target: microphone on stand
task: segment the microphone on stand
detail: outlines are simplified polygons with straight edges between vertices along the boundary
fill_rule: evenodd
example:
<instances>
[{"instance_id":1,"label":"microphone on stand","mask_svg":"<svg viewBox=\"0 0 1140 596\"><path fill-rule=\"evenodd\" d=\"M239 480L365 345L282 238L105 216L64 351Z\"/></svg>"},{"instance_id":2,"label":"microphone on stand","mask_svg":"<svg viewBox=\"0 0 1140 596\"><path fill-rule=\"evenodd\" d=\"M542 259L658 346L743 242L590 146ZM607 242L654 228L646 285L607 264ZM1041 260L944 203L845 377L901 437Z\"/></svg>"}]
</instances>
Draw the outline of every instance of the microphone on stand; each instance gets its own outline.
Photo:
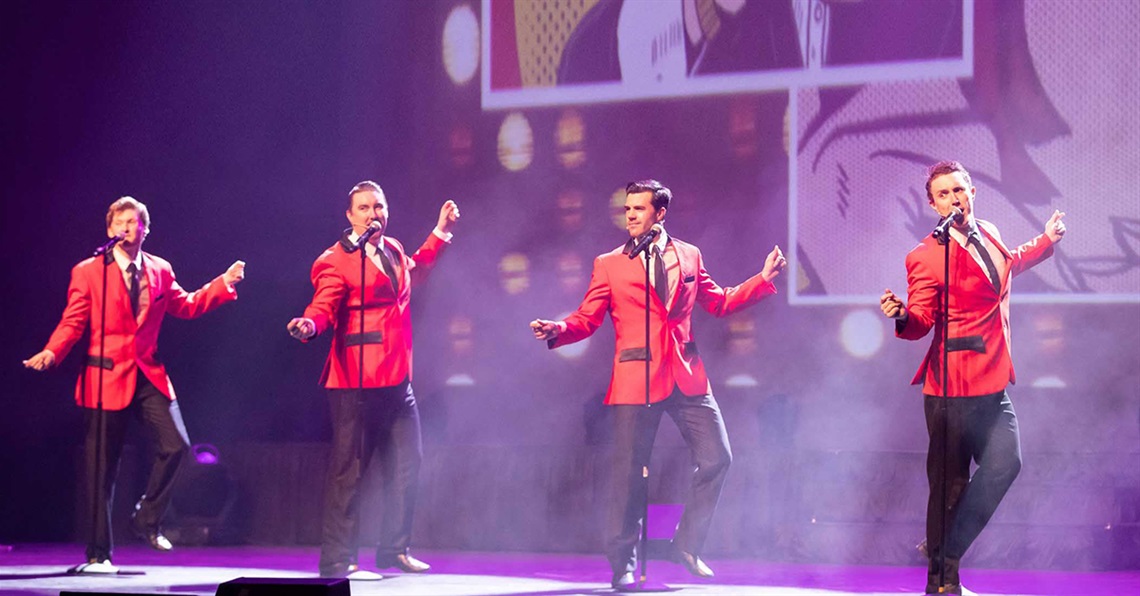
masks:
<instances>
[{"instance_id":1,"label":"microphone on stand","mask_svg":"<svg viewBox=\"0 0 1140 596\"><path fill-rule=\"evenodd\" d=\"M634 259L641 253L646 250L649 246L663 231L663 227L659 224L654 224L648 232L637 243L632 251L628 255L629 259Z\"/></svg>"},{"instance_id":2,"label":"microphone on stand","mask_svg":"<svg viewBox=\"0 0 1140 596\"><path fill-rule=\"evenodd\" d=\"M349 252L350 253L363 248L370 238L382 229L380 222L373 220L365 231L361 235L358 240Z\"/></svg>"},{"instance_id":3,"label":"microphone on stand","mask_svg":"<svg viewBox=\"0 0 1140 596\"><path fill-rule=\"evenodd\" d=\"M118 233L106 242L95 249L92 256L99 256L104 254L124 239L126 233Z\"/></svg>"},{"instance_id":4,"label":"microphone on stand","mask_svg":"<svg viewBox=\"0 0 1140 596\"><path fill-rule=\"evenodd\" d=\"M961 223L964 216L961 210L953 206L951 212L941 220L931 234L940 244L947 244L949 237L949 229L952 223Z\"/></svg>"}]
</instances>

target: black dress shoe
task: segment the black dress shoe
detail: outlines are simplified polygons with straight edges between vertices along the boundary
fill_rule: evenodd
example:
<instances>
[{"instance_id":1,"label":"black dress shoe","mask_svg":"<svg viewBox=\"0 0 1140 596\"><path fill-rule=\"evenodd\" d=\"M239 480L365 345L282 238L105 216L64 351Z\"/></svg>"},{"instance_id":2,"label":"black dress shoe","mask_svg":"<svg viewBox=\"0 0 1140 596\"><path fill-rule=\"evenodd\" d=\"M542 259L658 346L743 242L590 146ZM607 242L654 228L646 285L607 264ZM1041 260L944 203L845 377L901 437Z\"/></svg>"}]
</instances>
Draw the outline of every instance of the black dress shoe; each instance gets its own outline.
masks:
<instances>
[{"instance_id":1,"label":"black dress shoe","mask_svg":"<svg viewBox=\"0 0 1140 596\"><path fill-rule=\"evenodd\" d=\"M622 591L631 589L637 584L633 573L628 571L623 573L615 573L611 581L611 585L615 590Z\"/></svg>"},{"instance_id":2,"label":"black dress shoe","mask_svg":"<svg viewBox=\"0 0 1140 596\"><path fill-rule=\"evenodd\" d=\"M701 560L699 556L683 551L678 551L678 557L680 562L688 571L691 575L701 578L710 578L714 577L714 572Z\"/></svg>"},{"instance_id":3,"label":"black dress shoe","mask_svg":"<svg viewBox=\"0 0 1140 596\"><path fill-rule=\"evenodd\" d=\"M377 568L396 568L405 573L423 573L431 569L430 565L406 553L401 553L390 559L382 560L377 558Z\"/></svg>"},{"instance_id":4,"label":"black dress shoe","mask_svg":"<svg viewBox=\"0 0 1140 596\"><path fill-rule=\"evenodd\" d=\"M152 549L162 552L167 552L173 549L172 543L163 535L158 527L150 528L143 526L139 521L136 515L132 514L131 519L131 526L136 535L147 543Z\"/></svg>"}]
</instances>

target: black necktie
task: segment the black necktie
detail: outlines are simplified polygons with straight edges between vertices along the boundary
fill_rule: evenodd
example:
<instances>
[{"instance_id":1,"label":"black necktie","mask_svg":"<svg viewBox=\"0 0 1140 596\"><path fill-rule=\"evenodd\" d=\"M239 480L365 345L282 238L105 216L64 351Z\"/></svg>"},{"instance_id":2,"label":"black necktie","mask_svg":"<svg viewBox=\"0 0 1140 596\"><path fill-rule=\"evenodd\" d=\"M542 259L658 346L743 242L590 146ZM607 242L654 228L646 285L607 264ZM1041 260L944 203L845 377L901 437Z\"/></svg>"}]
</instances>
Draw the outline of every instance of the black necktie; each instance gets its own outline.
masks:
<instances>
[{"instance_id":1,"label":"black necktie","mask_svg":"<svg viewBox=\"0 0 1140 596\"><path fill-rule=\"evenodd\" d=\"M133 315L137 318L139 307L140 290L139 283L139 270L135 263L131 262L128 266L127 271L130 275L130 282L129 293L132 311Z\"/></svg>"},{"instance_id":2,"label":"black necktie","mask_svg":"<svg viewBox=\"0 0 1140 596\"><path fill-rule=\"evenodd\" d=\"M390 280L394 293L399 294L398 281L396 275L394 266L381 245L377 245L376 248L379 259L383 270Z\"/></svg>"},{"instance_id":3,"label":"black necktie","mask_svg":"<svg viewBox=\"0 0 1140 596\"><path fill-rule=\"evenodd\" d=\"M974 246L982 260L988 272L988 274L995 290L1000 290L1000 281L996 267L988 251L981 241L980 235L976 231L970 233L968 237L968 243Z\"/></svg>"},{"instance_id":4,"label":"black necktie","mask_svg":"<svg viewBox=\"0 0 1140 596\"><path fill-rule=\"evenodd\" d=\"M653 249L655 272L654 288L662 303L667 305L669 289L669 283L662 251L655 245Z\"/></svg>"}]
</instances>

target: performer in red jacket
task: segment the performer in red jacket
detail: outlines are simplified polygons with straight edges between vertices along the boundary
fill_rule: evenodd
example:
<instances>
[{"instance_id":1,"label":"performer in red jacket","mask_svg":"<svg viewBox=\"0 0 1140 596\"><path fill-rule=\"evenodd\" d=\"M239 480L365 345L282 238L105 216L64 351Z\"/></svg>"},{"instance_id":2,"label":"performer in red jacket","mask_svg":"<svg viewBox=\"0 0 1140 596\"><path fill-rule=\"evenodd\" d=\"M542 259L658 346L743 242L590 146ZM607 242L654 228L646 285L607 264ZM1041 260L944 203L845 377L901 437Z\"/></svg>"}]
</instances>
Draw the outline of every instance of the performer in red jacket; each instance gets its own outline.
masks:
<instances>
[{"instance_id":1,"label":"performer in red jacket","mask_svg":"<svg viewBox=\"0 0 1140 596\"><path fill-rule=\"evenodd\" d=\"M412 327L409 307L412 287L424 279L452 238L451 231L460 216L456 203L449 200L442 206L436 227L419 249L410 257L399 242L385 235L390 209L381 187L373 181L363 181L350 191L346 216L352 227L340 240L317 258L310 272L315 295L302 316L291 320L286 327L292 336L304 342L332 327L333 341L320 381L329 391L333 438L325 497L322 544L319 567L322 576L366 580L382 580L381 576L358 566L359 486L376 450L385 461L383 483L386 512L376 555L377 568L393 567L416 574L431 567L409 554L418 471L423 454L418 410L412 388ZM365 242L365 288L362 302L360 253L351 252L371 225L375 228ZM363 375L359 364L363 349Z\"/></svg>"},{"instance_id":2,"label":"performer in red jacket","mask_svg":"<svg viewBox=\"0 0 1140 596\"><path fill-rule=\"evenodd\" d=\"M662 412L668 412L679 428L697 464L691 492L673 542L680 561L697 577L713 577L713 571L699 558L732 456L724 424L691 332L691 312L697 303L717 317L726 316L777 292L772 281L787 264L778 246L767 255L762 272L731 288L721 288L706 271L699 248L665 234L663 224L673 194L654 179L627 184L625 210L629 240L624 246L595 258L590 285L578 310L562 321L536 320L530 324L536 338L554 348L583 340L595 332L608 312L615 328L616 346L611 381L604 403L613 406L615 437L612 483L614 494L608 505L606 550L613 572L612 586L621 589L635 584L636 546L644 520L641 511L646 497L641 471L647 466ZM655 255L651 262L650 345L645 347L645 266L643 258L628 259L629 251L656 227L659 233L648 249ZM645 408L645 362L648 358L650 371L649 400L655 407Z\"/></svg>"},{"instance_id":3,"label":"performer in red jacket","mask_svg":"<svg viewBox=\"0 0 1140 596\"><path fill-rule=\"evenodd\" d=\"M196 318L237 297L234 286L244 278L244 262L238 260L221 275L195 292L186 292L176 280L169 262L140 250L149 232L150 217L146 205L130 197L122 197L111 204L106 216L108 238L123 236L106 254L84 260L73 268L66 307L61 320L43 350L24 362L25 367L43 371L61 361L89 328L90 340L84 368L77 383L76 401L84 410L86 420L85 459L88 486L86 510L95 512L86 553L88 562L74 568L81 573L117 573L112 563L111 500L128 419L137 416L149 429L156 451L145 493L137 502L131 526L156 550L167 551L173 547L161 532L160 522L170 502L174 480L190 446L172 384L157 353L158 336L166 313L181 318ZM104 420L105 434L100 434L100 418ZM104 306L103 279L107 281Z\"/></svg>"},{"instance_id":4,"label":"performer in red jacket","mask_svg":"<svg viewBox=\"0 0 1140 596\"><path fill-rule=\"evenodd\" d=\"M943 319L945 248L929 236L907 254L908 298L906 305L888 288L881 297L881 312L895 320L896 336L909 340L923 339L934 328L933 341L911 384L922 384L929 439L927 469L930 492L928 504L926 549L930 559L926 593L962 593L958 562L987 523L1021 468L1018 424L1006 387L1015 382L1009 330L1009 297L1012 278L1048 258L1065 233L1062 211L1055 211L1045 225L1044 233L1011 252L992 223L976 219L974 206L976 190L966 169L959 162L945 161L930 167L926 188L930 207L943 219L958 208L963 216L950 227L949 333ZM947 495L946 518L947 535L943 536L943 495ZM946 372L943 368L944 336L948 362ZM971 459L979 464L974 476L970 476ZM943 377L947 384L944 400ZM944 557L945 568L938 567Z\"/></svg>"}]
</instances>

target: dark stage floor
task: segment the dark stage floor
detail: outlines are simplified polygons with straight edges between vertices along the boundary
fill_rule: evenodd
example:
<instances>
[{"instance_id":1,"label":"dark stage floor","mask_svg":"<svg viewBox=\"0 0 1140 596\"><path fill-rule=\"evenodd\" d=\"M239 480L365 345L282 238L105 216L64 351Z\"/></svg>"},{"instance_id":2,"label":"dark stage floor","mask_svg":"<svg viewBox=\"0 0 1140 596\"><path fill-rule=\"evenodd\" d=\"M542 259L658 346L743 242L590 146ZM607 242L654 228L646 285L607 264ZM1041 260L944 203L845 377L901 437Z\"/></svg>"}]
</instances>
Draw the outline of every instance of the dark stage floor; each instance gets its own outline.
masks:
<instances>
[{"instance_id":1,"label":"dark stage floor","mask_svg":"<svg viewBox=\"0 0 1140 596\"><path fill-rule=\"evenodd\" d=\"M138 574L98 577L65 575L66 569L81 559L82 545L17 545L0 555L0 594L57 595L61 590L160 594L214 594L218 584L238 577L314 577L317 559L316 548L222 547L180 547L170 553L157 553L136 545L118 546L115 563L125 572ZM353 595L418 595L449 596L533 595L562 596L609 593L607 566L601 556L556 554L436 552L418 550L414 553L435 566L427 575L411 576L392 573L379 582L353 582ZM745 560L711 560L717 580L703 583L687 575L679 565L653 561L650 567L651 578L677 588L686 595L770 595L901 594L921 592L924 570L918 567L836 566L779 564ZM1093 573L968 569L963 576L967 587L980 594L1084 595L1105 594L1140 594L1140 571Z\"/></svg>"}]
</instances>

